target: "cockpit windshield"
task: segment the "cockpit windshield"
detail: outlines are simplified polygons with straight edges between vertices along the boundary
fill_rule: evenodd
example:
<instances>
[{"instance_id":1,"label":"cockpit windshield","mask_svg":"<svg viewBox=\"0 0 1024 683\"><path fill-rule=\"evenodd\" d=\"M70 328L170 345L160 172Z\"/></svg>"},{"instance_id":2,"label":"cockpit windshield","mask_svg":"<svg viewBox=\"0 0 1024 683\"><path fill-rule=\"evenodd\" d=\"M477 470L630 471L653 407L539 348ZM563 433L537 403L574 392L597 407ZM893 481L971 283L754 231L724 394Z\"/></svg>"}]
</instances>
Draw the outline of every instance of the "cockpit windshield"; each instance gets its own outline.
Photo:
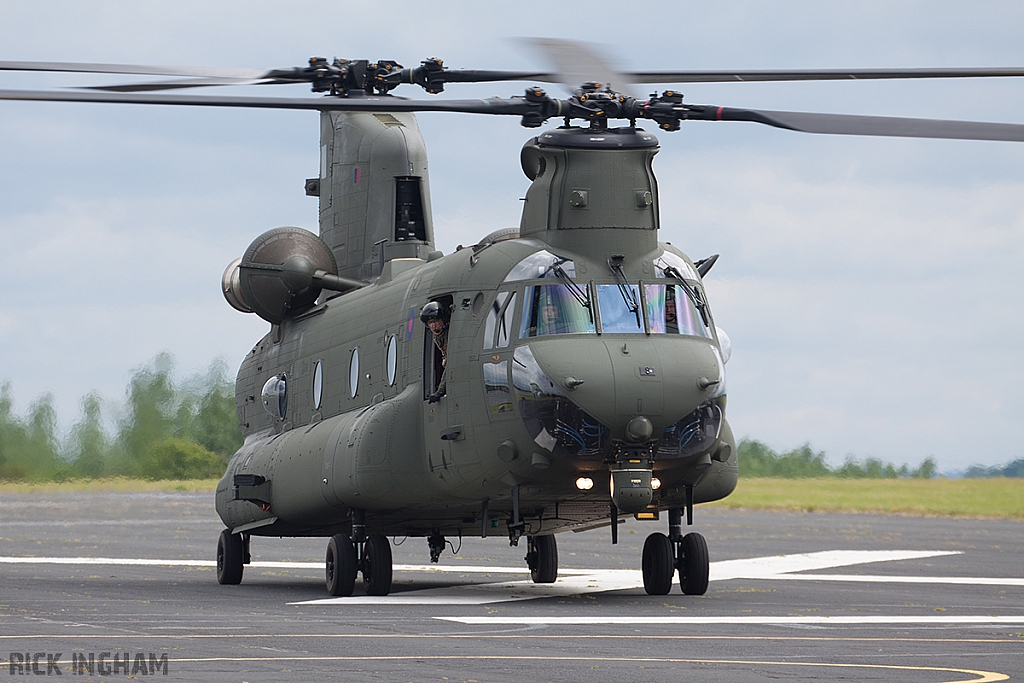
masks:
<instances>
[{"instance_id":1,"label":"cockpit windshield","mask_svg":"<svg viewBox=\"0 0 1024 683\"><path fill-rule=\"evenodd\" d=\"M494 340L500 317L505 330L510 326L514 309L521 309L519 338L561 334L673 334L714 338L711 319L696 269L685 258L666 250L653 261L658 284L650 284L651 280L629 283L620 268L614 284L575 282L576 268L572 260L541 250L529 255L512 268L505 281L552 279L561 283L528 285L524 287L521 307L515 302L516 294L501 293L495 303L495 309L488 318L484 348L500 347L507 344L507 337L499 343Z\"/></svg>"},{"instance_id":2,"label":"cockpit windshield","mask_svg":"<svg viewBox=\"0 0 1024 683\"><path fill-rule=\"evenodd\" d=\"M639 305L639 291L637 285L602 284L597 286L597 297L600 309L602 333L644 333L644 326Z\"/></svg>"},{"instance_id":3,"label":"cockpit windshield","mask_svg":"<svg viewBox=\"0 0 1024 683\"><path fill-rule=\"evenodd\" d=\"M520 338L559 334L596 334L596 327L589 307L582 304L576 293L568 285L536 285L526 287L520 329Z\"/></svg>"}]
</instances>

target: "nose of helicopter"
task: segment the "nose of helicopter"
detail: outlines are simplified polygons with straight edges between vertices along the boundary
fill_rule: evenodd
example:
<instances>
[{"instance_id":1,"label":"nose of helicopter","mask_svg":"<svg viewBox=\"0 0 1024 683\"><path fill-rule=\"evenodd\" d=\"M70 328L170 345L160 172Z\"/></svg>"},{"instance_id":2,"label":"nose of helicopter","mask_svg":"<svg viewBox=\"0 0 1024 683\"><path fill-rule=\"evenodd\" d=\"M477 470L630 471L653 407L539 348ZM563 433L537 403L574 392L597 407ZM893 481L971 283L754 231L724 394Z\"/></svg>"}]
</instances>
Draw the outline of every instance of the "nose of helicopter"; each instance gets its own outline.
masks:
<instances>
[{"instance_id":1,"label":"nose of helicopter","mask_svg":"<svg viewBox=\"0 0 1024 683\"><path fill-rule=\"evenodd\" d=\"M647 441L645 432L649 431L657 438L674 423L706 401L715 392L723 370L710 340L694 337L652 337L555 338L532 341L529 347L537 363L548 379L568 399L610 430L612 439L633 443ZM641 417L650 422L649 427L638 421Z\"/></svg>"}]
</instances>

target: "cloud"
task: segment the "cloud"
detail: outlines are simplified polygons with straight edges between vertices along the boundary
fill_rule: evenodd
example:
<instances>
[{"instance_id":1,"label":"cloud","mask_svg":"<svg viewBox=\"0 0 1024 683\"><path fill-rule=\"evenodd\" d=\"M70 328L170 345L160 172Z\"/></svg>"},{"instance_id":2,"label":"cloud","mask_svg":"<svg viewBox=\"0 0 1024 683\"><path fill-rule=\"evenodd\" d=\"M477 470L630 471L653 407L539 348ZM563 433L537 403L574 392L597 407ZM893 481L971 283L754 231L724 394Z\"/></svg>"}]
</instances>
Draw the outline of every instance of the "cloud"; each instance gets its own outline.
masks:
<instances>
[{"instance_id":1,"label":"cloud","mask_svg":"<svg viewBox=\"0 0 1024 683\"><path fill-rule=\"evenodd\" d=\"M786 449L808 441L838 457L850 453L916 462L934 453L943 468L1002 463L1020 456L1022 291L1024 165L1020 145L810 136L745 124L688 122L678 134L659 133L663 147L654 164L660 183L664 238L692 255L723 254L707 282L716 319L732 336L735 352L729 365L730 419L736 430ZM233 364L264 332L267 324L229 309L216 290L223 267L263 231L285 224L316 228L318 206L301 189L317 168L317 114L2 102L0 106L0 292L0 378L11 378L21 402L51 390L66 421L88 390L119 396L130 372L164 348L174 352L186 374L223 355ZM621 3L595 2L586 8L530 1L481 11L467 0L429 8L403 1L389 7L386 32L352 30L383 21L379 6L252 1L209 4L185 0L173 4L63 3L57 9L22 3L0 5L0 36L7 58L263 67L299 65L312 55L402 59L407 66L435 54L455 68L534 68L543 62L507 38L538 33L601 42L629 69L805 68L1017 65L1024 6L1001 2L984 5L865 2L847 6L814 2L752 3L657 3L624 23ZM519 148L535 131L521 129L515 119L424 114L419 117L428 148L437 245L446 252L518 221L527 182L519 168ZM1019 80L867 83L689 84L686 101L771 109L1019 121L1024 102ZM111 77L4 74L0 87L53 87L119 80ZM449 88L444 97L506 96L522 92L519 83ZM305 89L290 86L272 93L302 96Z\"/></svg>"}]
</instances>

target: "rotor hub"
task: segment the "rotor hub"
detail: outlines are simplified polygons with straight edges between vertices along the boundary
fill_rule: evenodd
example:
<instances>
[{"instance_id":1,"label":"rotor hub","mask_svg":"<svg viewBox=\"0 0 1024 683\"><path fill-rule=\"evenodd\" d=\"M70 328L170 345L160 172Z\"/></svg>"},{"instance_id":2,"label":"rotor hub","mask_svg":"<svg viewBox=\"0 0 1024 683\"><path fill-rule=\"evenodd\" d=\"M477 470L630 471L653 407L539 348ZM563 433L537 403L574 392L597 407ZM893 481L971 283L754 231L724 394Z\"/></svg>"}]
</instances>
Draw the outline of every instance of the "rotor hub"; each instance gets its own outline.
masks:
<instances>
[{"instance_id":1,"label":"rotor hub","mask_svg":"<svg viewBox=\"0 0 1024 683\"><path fill-rule=\"evenodd\" d=\"M537 143L542 146L547 147L574 148L579 149L632 149L653 148L659 145L657 137L644 130L630 127L626 128L611 128L597 132L589 128L573 127L564 127L542 132L537 138Z\"/></svg>"}]
</instances>

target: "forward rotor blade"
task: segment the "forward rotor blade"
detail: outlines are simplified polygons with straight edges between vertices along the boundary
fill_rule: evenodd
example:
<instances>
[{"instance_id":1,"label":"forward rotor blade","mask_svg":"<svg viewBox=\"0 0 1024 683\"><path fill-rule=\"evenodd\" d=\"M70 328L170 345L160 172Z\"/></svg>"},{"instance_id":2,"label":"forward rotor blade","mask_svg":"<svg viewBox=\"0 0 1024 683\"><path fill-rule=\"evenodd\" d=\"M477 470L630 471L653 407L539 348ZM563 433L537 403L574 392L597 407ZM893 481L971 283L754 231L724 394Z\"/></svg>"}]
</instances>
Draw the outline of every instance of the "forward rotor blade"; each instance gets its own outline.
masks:
<instances>
[{"instance_id":1,"label":"forward rotor blade","mask_svg":"<svg viewBox=\"0 0 1024 683\"><path fill-rule=\"evenodd\" d=\"M556 67L558 80L572 91L588 82L596 82L601 84L602 88L608 88L624 94L630 94L628 86L632 80L630 76L620 73L612 67L589 46L581 42L553 39L524 39L527 44L541 51Z\"/></svg>"},{"instance_id":2,"label":"forward rotor blade","mask_svg":"<svg viewBox=\"0 0 1024 683\"><path fill-rule=\"evenodd\" d=\"M221 96L99 92L69 92L0 90L0 100L95 103L148 104L166 105L334 111L404 112L435 111L508 115L522 115L534 110L524 99L454 100L410 100L389 96L343 98L330 96L319 98L288 98ZM562 115L557 110L552 116Z\"/></svg>"},{"instance_id":3,"label":"forward rotor blade","mask_svg":"<svg viewBox=\"0 0 1024 683\"><path fill-rule=\"evenodd\" d=\"M434 111L507 115L523 115L536 112L536 105L520 98L479 100L407 100L389 96L348 98L331 97L309 98L222 97L212 96L133 93L24 91L0 90L0 100L79 102L258 108L329 111L411 112ZM1024 141L1024 124L1014 124L813 113L754 110L687 104L680 118L686 119L754 122L794 131L823 134L1012 141ZM545 111L546 118L572 115L570 103L549 99L550 108Z\"/></svg>"},{"instance_id":4,"label":"forward rotor blade","mask_svg":"<svg viewBox=\"0 0 1024 683\"><path fill-rule=\"evenodd\" d=\"M887 117L737 109L725 107L708 107L705 111L713 115L705 117L711 120L755 122L799 132L844 135L1008 141L1024 141L1024 124L1012 124L930 119Z\"/></svg>"},{"instance_id":5,"label":"forward rotor blade","mask_svg":"<svg viewBox=\"0 0 1024 683\"><path fill-rule=\"evenodd\" d=\"M948 78L1008 77L1024 77L1024 68L1014 67L1010 68L943 68L802 70L690 71L655 71L629 72L624 75L633 82L639 84L656 83L662 84L685 83L795 81L848 80L925 79Z\"/></svg>"},{"instance_id":6,"label":"forward rotor blade","mask_svg":"<svg viewBox=\"0 0 1024 683\"><path fill-rule=\"evenodd\" d=\"M156 66L94 63L50 62L0 61L0 71L59 72L127 74L136 75L181 76L248 79L264 77L268 73L268 69L242 69L207 67Z\"/></svg>"}]
</instances>

